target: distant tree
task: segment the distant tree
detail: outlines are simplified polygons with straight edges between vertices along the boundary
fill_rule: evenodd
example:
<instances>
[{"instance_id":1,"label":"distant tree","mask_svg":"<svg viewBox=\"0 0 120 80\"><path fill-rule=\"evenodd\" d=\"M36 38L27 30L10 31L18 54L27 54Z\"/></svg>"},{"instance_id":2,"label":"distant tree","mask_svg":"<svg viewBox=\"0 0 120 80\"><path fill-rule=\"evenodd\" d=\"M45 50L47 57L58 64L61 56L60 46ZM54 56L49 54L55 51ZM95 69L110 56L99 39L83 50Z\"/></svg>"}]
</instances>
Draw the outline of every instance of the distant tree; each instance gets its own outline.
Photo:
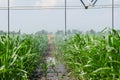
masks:
<instances>
[{"instance_id":1,"label":"distant tree","mask_svg":"<svg viewBox=\"0 0 120 80\"><path fill-rule=\"evenodd\" d=\"M116 30L119 32L120 34L120 30Z\"/></svg>"},{"instance_id":2,"label":"distant tree","mask_svg":"<svg viewBox=\"0 0 120 80\"><path fill-rule=\"evenodd\" d=\"M81 34L83 32L76 29L73 29L72 32L72 34L79 33Z\"/></svg>"},{"instance_id":3,"label":"distant tree","mask_svg":"<svg viewBox=\"0 0 120 80\"><path fill-rule=\"evenodd\" d=\"M0 31L0 35L5 34L5 32L1 30Z\"/></svg>"},{"instance_id":4,"label":"distant tree","mask_svg":"<svg viewBox=\"0 0 120 80\"><path fill-rule=\"evenodd\" d=\"M96 32L92 29L88 32L91 34L95 34Z\"/></svg>"},{"instance_id":5,"label":"distant tree","mask_svg":"<svg viewBox=\"0 0 120 80\"><path fill-rule=\"evenodd\" d=\"M10 31L10 34L15 34L13 35L20 34L21 34L20 29L18 32L14 31Z\"/></svg>"},{"instance_id":6,"label":"distant tree","mask_svg":"<svg viewBox=\"0 0 120 80\"><path fill-rule=\"evenodd\" d=\"M72 33L70 29L69 31L68 29L67 34L71 34Z\"/></svg>"},{"instance_id":7,"label":"distant tree","mask_svg":"<svg viewBox=\"0 0 120 80\"><path fill-rule=\"evenodd\" d=\"M3 31L0 31L0 35L3 34Z\"/></svg>"},{"instance_id":8,"label":"distant tree","mask_svg":"<svg viewBox=\"0 0 120 80\"><path fill-rule=\"evenodd\" d=\"M48 34L53 34L53 32L49 32Z\"/></svg>"},{"instance_id":9,"label":"distant tree","mask_svg":"<svg viewBox=\"0 0 120 80\"><path fill-rule=\"evenodd\" d=\"M58 31L54 34L64 34L64 31L62 30L56 30Z\"/></svg>"},{"instance_id":10,"label":"distant tree","mask_svg":"<svg viewBox=\"0 0 120 80\"><path fill-rule=\"evenodd\" d=\"M48 32L44 30L42 30L35 33L36 34L48 34Z\"/></svg>"}]
</instances>

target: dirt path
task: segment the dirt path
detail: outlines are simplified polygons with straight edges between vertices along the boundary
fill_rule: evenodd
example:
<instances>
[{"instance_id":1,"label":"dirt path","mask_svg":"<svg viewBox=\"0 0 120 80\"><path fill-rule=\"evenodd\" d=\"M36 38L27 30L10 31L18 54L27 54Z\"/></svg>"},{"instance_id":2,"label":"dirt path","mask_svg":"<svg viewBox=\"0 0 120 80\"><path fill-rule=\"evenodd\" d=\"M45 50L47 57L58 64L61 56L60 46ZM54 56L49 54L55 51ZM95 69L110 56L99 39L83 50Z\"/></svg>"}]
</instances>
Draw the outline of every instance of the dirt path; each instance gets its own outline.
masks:
<instances>
[{"instance_id":1,"label":"dirt path","mask_svg":"<svg viewBox=\"0 0 120 80\"><path fill-rule=\"evenodd\" d=\"M67 74L67 72L65 68L64 63L61 63L63 62L59 60L60 58L61 60L61 56L59 55L56 56L59 58L58 60L57 60L55 56L56 53L59 54L58 50L56 49L54 43L54 39L55 35L48 35L48 46L44 53L45 55L45 59L44 59L47 65L45 66L42 66L42 68L39 64L38 66L34 73L33 74L33 78L29 80L71 80L69 79L68 78L66 74ZM45 69L46 66L46 70L46 71L42 69Z\"/></svg>"},{"instance_id":2,"label":"dirt path","mask_svg":"<svg viewBox=\"0 0 120 80\"><path fill-rule=\"evenodd\" d=\"M54 44L54 37L56 36L52 35L48 35L48 37L49 43L48 41L49 48L48 55L46 57L46 61L48 66L46 79L49 80L68 80L68 77L66 75L66 71L63 63L59 63L59 61L57 61L54 55L56 52L57 54L57 51Z\"/></svg>"}]
</instances>

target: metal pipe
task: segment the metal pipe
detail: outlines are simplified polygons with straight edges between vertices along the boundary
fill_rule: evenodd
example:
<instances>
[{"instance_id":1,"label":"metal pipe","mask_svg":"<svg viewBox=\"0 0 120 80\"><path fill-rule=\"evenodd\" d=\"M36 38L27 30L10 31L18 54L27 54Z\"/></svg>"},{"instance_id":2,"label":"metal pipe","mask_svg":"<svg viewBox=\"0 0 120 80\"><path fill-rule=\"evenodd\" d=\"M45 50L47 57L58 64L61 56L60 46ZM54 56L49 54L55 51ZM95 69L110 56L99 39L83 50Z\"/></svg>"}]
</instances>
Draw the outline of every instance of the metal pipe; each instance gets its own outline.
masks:
<instances>
[{"instance_id":1,"label":"metal pipe","mask_svg":"<svg viewBox=\"0 0 120 80\"><path fill-rule=\"evenodd\" d=\"M65 36L67 36L67 7L66 9L67 5L67 0L65 0Z\"/></svg>"},{"instance_id":2,"label":"metal pipe","mask_svg":"<svg viewBox=\"0 0 120 80\"><path fill-rule=\"evenodd\" d=\"M114 0L112 0L112 29L114 29Z\"/></svg>"},{"instance_id":3,"label":"metal pipe","mask_svg":"<svg viewBox=\"0 0 120 80\"><path fill-rule=\"evenodd\" d=\"M8 0L8 36L9 38L10 28L10 0Z\"/></svg>"}]
</instances>

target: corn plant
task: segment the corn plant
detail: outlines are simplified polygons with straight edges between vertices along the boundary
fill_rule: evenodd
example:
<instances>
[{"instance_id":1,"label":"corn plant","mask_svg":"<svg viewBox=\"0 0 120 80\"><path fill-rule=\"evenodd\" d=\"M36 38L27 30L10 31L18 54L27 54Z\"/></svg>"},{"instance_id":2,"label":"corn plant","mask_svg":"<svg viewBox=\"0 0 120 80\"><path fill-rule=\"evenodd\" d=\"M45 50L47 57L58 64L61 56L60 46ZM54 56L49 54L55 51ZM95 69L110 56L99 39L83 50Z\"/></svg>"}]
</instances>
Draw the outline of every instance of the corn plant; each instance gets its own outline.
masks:
<instances>
[{"instance_id":1,"label":"corn plant","mask_svg":"<svg viewBox=\"0 0 120 80\"><path fill-rule=\"evenodd\" d=\"M66 63L69 68L70 72L73 72L70 74L76 77L76 80L100 80L98 79L107 80L119 80L120 78L120 37L119 33L115 30L111 30L113 31L109 31L109 33L103 35L99 35L83 34L77 34L72 37L69 38L63 46L61 46L61 48L63 52L63 56Z\"/></svg>"},{"instance_id":2,"label":"corn plant","mask_svg":"<svg viewBox=\"0 0 120 80\"><path fill-rule=\"evenodd\" d=\"M9 37L6 35L1 35L0 38L0 80L28 80L28 77L33 70L34 70L39 58L41 57L39 56L42 56L43 51L47 44L47 36L39 35L10 35L10 37Z\"/></svg>"}]
</instances>

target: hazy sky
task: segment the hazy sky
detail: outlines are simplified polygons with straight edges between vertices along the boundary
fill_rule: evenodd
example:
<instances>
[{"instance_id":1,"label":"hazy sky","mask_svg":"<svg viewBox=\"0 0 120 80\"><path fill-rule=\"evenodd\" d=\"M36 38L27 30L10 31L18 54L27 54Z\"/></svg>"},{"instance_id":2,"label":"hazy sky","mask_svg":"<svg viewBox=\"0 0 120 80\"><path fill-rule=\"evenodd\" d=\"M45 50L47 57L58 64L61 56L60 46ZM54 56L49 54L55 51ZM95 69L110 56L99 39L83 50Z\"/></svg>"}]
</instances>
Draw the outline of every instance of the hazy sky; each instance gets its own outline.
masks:
<instances>
[{"instance_id":1,"label":"hazy sky","mask_svg":"<svg viewBox=\"0 0 120 80\"><path fill-rule=\"evenodd\" d=\"M64 9L46 9L42 9L40 10L11 10L10 13L10 30L13 31L18 31L19 29L24 33L33 33L40 30L44 29L51 32L55 32L57 30L64 30ZM68 9L67 12L67 29L77 29L83 31L84 31L88 30L93 29L97 31L101 30L106 27L111 27L111 9L109 8L110 9L106 8L108 9L87 9L89 10L81 9ZM10 0L10 5L11 7L16 6L64 6L64 0ZM8 31L7 30L7 11L5 10L0 10L0 30ZM115 28L120 29L120 8L116 8L115 11ZM67 6L82 6L82 4L80 2L80 0L67 0ZM98 5L110 5L112 0L97 0L99 1L95 4ZM7 7L7 0L0 0L0 7ZM115 4L120 4L120 0L115 0ZM87 0L83 0L86 1L87 3Z\"/></svg>"}]
</instances>

